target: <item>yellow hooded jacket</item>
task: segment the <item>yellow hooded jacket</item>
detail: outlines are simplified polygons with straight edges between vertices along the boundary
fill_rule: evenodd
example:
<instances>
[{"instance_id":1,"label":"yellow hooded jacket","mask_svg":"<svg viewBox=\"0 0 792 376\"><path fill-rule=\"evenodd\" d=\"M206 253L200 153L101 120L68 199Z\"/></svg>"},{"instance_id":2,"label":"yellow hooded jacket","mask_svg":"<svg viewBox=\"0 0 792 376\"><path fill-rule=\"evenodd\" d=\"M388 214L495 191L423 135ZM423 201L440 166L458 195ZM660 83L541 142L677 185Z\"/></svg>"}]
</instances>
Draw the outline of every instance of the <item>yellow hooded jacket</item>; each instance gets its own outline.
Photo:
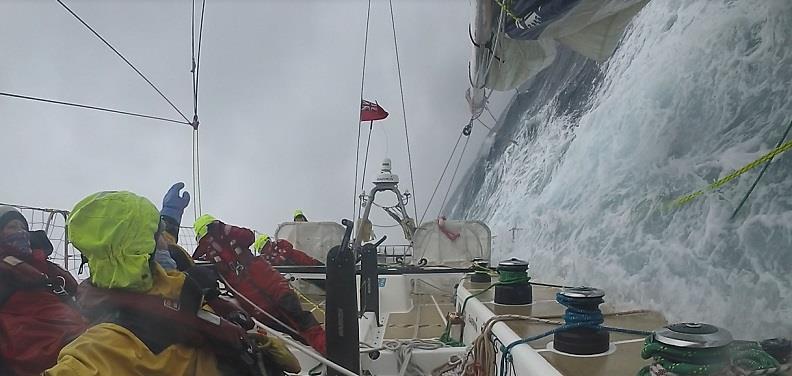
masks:
<instances>
[{"instance_id":1,"label":"yellow hooded jacket","mask_svg":"<svg viewBox=\"0 0 792 376\"><path fill-rule=\"evenodd\" d=\"M215 355L208 350L192 348L182 344L174 344L157 354L152 353L145 344L130 331L119 325L111 323L100 323L90 328L83 334L61 350L56 365L43 374L49 376L92 376L96 375L133 376L176 375L214 376L221 375ZM165 272L158 264L153 267L153 287L146 294L159 296L171 299L178 299L185 277L181 272Z\"/></svg>"},{"instance_id":2,"label":"yellow hooded jacket","mask_svg":"<svg viewBox=\"0 0 792 376\"><path fill-rule=\"evenodd\" d=\"M75 246L88 258L92 283L100 288L117 288L170 299L178 299L186 276L180 272L167 272L157 264L149 263L148 259L155 247L155 236L159 223L159 214L155 206L148 200L129 192L100 192L84 199L75 206L69 219L69 235ZM181 344L172 344L156 355L128 329L113 323L100 323L93 326L61 350L56 365L43 373L49 376L91 376L96 375L135 376L176 375L214 376L222 374L218 368L216 356L207 349L196 348Z\"/></svg>"}]
</instances>

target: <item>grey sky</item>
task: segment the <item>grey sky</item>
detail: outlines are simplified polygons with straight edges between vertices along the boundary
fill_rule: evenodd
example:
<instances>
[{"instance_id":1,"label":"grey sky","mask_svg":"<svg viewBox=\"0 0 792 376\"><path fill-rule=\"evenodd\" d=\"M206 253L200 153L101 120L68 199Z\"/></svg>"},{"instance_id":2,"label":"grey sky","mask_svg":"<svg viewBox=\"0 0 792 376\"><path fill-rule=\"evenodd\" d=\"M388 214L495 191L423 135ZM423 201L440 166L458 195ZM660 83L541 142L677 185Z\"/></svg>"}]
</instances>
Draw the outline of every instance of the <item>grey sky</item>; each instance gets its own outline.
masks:
<instances>
[{"instance_id":1,"label":"grey sky","mask_svg":"<svg viewBox=\"0 0 792 376\"><path fill-rule=\"evenodd\" d=\"M296 208L303 208L310 220L337 220L352 213L352 192L366 1L208 1L202 53L199 113L201 121L201 176L204 211L233 222L270 232ZM191 186L191 129L185 126L0 97L0 124L3 144L0 155L5 162L0 202L70 209L77 200L97 190L129 190L147 196L159 206L162 195L172 182L181 180ZM0 91L77 102L178 119L179 115L127 66L55 1L0 1ZM461 127L469 117L464 95L467 84L469 4L463 1L399 1L394 3L419 209L421 213ZM65 2L115 46L168 95L189 118L193 112L190 67L190 1L71 1ZM375 124L367 180L375 174L387 148L405 190L410 188L388 1L374 0L371 19L365 98L378 101L392 114L386 121ZM467 155L472 158L487 132L477 127ZM192 224L192 207L186 211L185 224Z\"/></svg>"}]
</instances>

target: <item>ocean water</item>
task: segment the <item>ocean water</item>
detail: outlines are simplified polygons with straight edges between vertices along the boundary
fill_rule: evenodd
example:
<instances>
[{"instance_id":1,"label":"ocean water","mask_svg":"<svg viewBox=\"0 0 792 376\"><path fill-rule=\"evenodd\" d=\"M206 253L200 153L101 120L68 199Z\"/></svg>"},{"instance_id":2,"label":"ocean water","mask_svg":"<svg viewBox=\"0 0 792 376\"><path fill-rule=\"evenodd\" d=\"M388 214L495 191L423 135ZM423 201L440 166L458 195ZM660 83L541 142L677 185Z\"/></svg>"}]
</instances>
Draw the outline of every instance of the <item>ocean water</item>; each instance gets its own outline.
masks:
<instances>
[{"instance_id":1,"label":"ocean water","mask_svg":"<svg viewBox=\"0 0 792 376\"><path fill-rule=\"evenodd\" d=\"M792 152L777 156L736 218L731 215L760 172L757 168L679 208L669 204L677 197L695 191L755 159L775 147L792 118L792 2L785 0L667 0L650 2L634 20L613 57L600 65L563 50L554 65L521 88L455 193L453 216L486 220L496 235L493 259L517 257L531 261L533 279L595 286L606 290L606 300L625 306L661 309L671 321L702 321L725 327L741 339L792 335Z\"/></svg>"}]
</instances>

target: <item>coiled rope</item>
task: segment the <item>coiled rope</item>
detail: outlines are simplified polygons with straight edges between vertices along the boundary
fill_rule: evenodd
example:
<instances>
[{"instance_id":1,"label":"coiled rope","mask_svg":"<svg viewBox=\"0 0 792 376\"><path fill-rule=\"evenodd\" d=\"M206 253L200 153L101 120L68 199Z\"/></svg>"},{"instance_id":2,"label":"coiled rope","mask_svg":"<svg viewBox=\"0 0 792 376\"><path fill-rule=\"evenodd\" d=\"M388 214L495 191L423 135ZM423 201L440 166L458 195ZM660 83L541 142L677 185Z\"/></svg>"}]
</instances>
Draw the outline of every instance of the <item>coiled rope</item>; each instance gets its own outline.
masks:
<instances>
[{"instance_id":1,"label":"coiled rope","mask_svg":"<svg viewBox=\"0 0 792 376\"><path fill-rule=\"evenodd\" d=\"M655 340L654 336L649 336L646 340L640 356L645 359L653 359L653 364L643 368L638 372L638 376L647 376L664 375L668 376L681 375L723 375L779 375L783 368L774 358L764 351L758 343L741 341L726 346L715 348L679 348L663 344ZM785 368L789 369L788 364Z\"/></svg>"},{"instance_id":2,"label":"coiled rope","mask_svg":"<svg viewBox=\"0 0 792 376\"><path fill-rule=\"evenodd\" d=\"M554 334L580 328L588 328L598 330L605 330L628 334L644 336L650 336L652 332L612 327L601 325L604 321L602 313L597 307L588 309L581 306L578 299L568 297L557 292L556 298L557 302L565 306L566 310L563 317L564 321L564 325L540 334L515 341L505 346L501 346L502 355L500 361L500 374L505 376L508 364L512 361L511 350L518 345L527 343L541 339ZM598 305L602 303L602 299L600 297ZM590 300L594 298L586 298Z\"/></svg>"}]
</instances>

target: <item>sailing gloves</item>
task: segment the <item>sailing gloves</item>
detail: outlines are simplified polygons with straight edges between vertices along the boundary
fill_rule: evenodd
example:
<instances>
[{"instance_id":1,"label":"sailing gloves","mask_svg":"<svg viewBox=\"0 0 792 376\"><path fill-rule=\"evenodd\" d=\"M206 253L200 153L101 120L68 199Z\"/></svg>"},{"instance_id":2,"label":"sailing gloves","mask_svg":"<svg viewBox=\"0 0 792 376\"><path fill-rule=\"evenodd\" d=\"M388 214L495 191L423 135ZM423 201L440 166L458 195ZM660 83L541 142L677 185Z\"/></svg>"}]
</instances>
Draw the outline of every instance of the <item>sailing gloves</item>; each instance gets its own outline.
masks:
<instances>
[{"instance_id":1,"label":"sailing gloves","mask_svg":"<svg viewBox=\"0 0 792 376\"><path fill-rule=\"evenodd\" d=\"M178 182L171 187L164 196L162 207L160 214L173 220L179 225L180 223L185 209L188 205L190 201L190 195L187 191L183 193L179 192L186 186L183 182Z\"/></svg>"}]
</instances>

